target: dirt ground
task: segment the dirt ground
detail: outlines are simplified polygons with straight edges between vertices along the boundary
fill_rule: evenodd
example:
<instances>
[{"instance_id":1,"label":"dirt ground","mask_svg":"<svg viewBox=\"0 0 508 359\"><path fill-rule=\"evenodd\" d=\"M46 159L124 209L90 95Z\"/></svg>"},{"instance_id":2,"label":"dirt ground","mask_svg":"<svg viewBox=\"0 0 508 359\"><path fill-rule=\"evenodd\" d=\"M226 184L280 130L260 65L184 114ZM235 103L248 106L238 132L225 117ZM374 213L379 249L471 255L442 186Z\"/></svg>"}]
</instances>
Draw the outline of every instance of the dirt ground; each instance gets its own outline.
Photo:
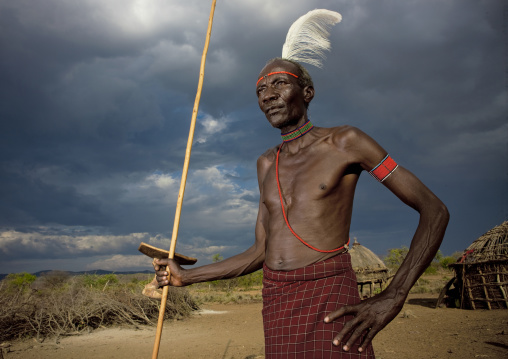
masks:
<instances>
[{"instance_id":1,"label":"dirt ground","mask_svg":"<svg viewBox=\"0 0 508 359\"><path fill-rule=\"evenodd\" d=\"M430 294L411 294L400 315L381 332L373 341L377 359L494 358L508 358L508 310L476 311L445 308L433 309L438 295ZM233 359L264 359L263 352L264 348L261 315L261 302L251 304L211 304L203 306L203 311L183 320L165 322L158 358L187 359L210 358ZM144 327L139 329L127 328L100 329L88 334L49 339L42 343L38 343L32 340L12 343L3 343L11 346L3 349L3 358L8 359L121 358L151 358L154 342L156 329L152 327Z\"/></svg>"}]
</instances>

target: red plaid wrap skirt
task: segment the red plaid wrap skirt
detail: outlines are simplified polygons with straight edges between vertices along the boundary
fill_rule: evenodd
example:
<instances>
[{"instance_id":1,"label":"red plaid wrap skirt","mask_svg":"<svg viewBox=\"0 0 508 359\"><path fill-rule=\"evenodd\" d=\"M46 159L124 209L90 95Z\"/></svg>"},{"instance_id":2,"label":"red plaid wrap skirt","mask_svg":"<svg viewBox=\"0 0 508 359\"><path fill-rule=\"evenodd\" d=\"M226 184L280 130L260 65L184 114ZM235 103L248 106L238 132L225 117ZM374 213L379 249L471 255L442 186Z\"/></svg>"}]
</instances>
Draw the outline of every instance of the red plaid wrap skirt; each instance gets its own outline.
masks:
<instances>
[{"instance_id":1,"label":"red plaid wrap skirt","mask_svg":"<svg viewBox=\"0 0 508 359\"><path fill-rule=\"evenodd\" d=\"M349 253L342 253L328 259L303 268L290 271L273 271L264 264L263 287L263 320L265 339L265 359L307 358L312 359L339 358L374 359L374 353L371 345L362 353L358 352L356 344L347 352L342 349L343 343L339 346L334 346L331 342L351 316L340 317L331 323L324 323L325 316L343 306L359 303L360 299L357 284L356 277L351 265L351 259Z\"/></svg>"}]
</instances>

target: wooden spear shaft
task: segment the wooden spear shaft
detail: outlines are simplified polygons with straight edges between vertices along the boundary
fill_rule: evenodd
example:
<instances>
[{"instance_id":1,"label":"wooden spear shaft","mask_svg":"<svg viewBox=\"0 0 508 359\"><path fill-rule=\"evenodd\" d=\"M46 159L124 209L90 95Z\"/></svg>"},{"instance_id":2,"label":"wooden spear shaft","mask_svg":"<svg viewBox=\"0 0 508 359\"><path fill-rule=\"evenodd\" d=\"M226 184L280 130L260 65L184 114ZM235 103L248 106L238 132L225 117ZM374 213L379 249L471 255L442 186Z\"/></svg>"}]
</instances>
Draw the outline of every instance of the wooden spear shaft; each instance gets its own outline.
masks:
<instances>
[{"instance_id":1,"label":"wooden spear shaft","mask_svg":"<svg viewBox=\"0 0 508 359\"><path fill-rule=\"evenodd\" d=\"M178 196L172 236L168 258L173 259L175 251L177 240L180 219L186 183L189 165L192 146L196 122L203 84L206 57L208 50L213 22L213 18L216 4L216 0L213 0L210 13L206 38L202 56L197 93L194 104L187 145L181 181L180 188ZM167 300L168 294L169 286L163 287L163 291L159 313L158 322L155 341L152 355L152 359L157 359L160 343ZM168 273L168 279L171 275L169 267L168 266L166 270Z\"/></svg>"}]
</instances>

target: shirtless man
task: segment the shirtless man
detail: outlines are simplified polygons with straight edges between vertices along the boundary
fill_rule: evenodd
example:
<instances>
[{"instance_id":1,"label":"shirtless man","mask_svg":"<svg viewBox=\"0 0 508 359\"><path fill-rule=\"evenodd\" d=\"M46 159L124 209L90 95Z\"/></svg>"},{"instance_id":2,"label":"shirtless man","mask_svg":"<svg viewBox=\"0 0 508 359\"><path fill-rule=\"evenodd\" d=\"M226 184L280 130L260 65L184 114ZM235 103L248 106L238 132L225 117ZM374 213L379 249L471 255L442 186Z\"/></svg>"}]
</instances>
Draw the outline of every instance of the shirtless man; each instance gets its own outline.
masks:
<instances>
[{"instance_id":1,"label":"shirtless man","mask_svg":"<svg viewBox=\"0 0 508 359\"><path fill-rule=\"evenodd\" d=\"M307 116L308 106L314 96L313 84L307 72L300 64L276 58L270 61L260 73L256 89L259 106L272 126L286 134L283 144L268 150L257 160L257 167L260 197L254 244L244 252L220 262L186 270L171 260L158 260L154 265L159 285L185 286L193 283L237 277L264 268L265 276L270 276L264 284L263 294L264 302L263 313L266 344L267 349L266 358L312 357L321 358L372 358L373 354L370 344L374 336L390 322L401 310L410 289L434 257L444 236L449 216L445 205L410 172L393 161L381 163L387 156L387 152L371 138L356 128L348 126L329 128L312 127ZM332 267L338 277L350 269L349 254L342 248L348 241L355 188L361 172L374 170L379 164L387 173L376 173L383 184L403 202L417 211L420 218L408 255L388 287L375 297L360 301L355 283L331 282L319 285L310 292L297 284L293 293L284 293L285 288L294 284L284 284L274 291L266 286L276 283L278 274L294 273L318 266ZM331 283L332 290L337 289L338 297L326 297L325 301L339 301L321 306L307 303L307 308L318 307L314 324L299 321L279 322L289 319L264 316L276 315L290 306L293 311L280 315L295 316L296 310L293 303L284 302L274 309L267 308L281 296L288 295L293 298L301 293L313 300L329 291L324 288ZM305 336L295 339L303 327L314 332L332 331L311 340L311 347L297 342L307 340ZM289 333L280 323L290 323ZM168 281L166 264L172 273ZM344 294L344 286L349 286L348 294ZM272 335L278 338L274 343ZM316 344L320 340L327 343ZM322 281L318 278L311 281Z\"/></svg>"}]
</instances>

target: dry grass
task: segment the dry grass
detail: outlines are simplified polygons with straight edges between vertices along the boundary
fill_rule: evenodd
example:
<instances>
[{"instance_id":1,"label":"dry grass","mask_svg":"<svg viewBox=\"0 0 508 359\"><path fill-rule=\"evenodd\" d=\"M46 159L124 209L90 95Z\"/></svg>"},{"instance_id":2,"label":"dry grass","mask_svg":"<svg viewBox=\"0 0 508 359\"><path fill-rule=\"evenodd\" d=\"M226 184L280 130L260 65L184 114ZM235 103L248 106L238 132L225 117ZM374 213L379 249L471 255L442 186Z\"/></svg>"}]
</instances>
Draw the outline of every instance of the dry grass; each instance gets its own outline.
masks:
<instances>
[{"instance_id":1,"label":"dry grass","mask_svg":"<svg viewBox=\"0 0 508 359\"><path fill-rule=\"evenodd\" d=\"M16 282L14 285L12 278L4 280L0 285L0 341L33 337L42 342L47 337L65 335L87 331L102 327L117 325L128 325L132 326L147 325L156 325L159 311L160 302L143 296L141 292L144 282L120 283L114 274L106 276L87 276L51 278L29 284ZM199 307L186 290L171 288L165 313L166 319L174 318L178 319L183 318Z\"/></svg>"},{"instance_id":2,"label":"dry grass","mask_svg":"<svg viewBox=\"0 0 508 359\"><path fill-rule=\"evenodd\" d=\"M448 281L454 276L453 272L447 269L439 269L436 273L428 274L423 274L418 280L415 284L409 292L415 294L422 293L431 293L435 294L439 293Z\"/></svg>"},{"instance_id":3,"label":"dry grass","mask_svg":"<svg viewBox=\"0 0 508 359\"><path fill-rule=\"evenodd\" d=\"M202 283L198 283L188 287L189 291L193 297L199 303L211 303L230 304L228 303L241 304L257 302L262 301L261 291L262 285L262 280L263 274L261 269L257 271L241 277L236 278Z\"/></svg>"},{"instance_id":4,"label":"dry grass","mask_svg":"<svg viewBox=\"0 0 508 359\"><path fill-rule=\"evenodd\" d=\"M237 288L233 290L223 290L211 287L199 286L192 286L188 289L190 294L199 304L208 303L233 304L242 304L260 302L262 302L261 287L254 287L246 289Z\"/></svg>"}]
</instances>

